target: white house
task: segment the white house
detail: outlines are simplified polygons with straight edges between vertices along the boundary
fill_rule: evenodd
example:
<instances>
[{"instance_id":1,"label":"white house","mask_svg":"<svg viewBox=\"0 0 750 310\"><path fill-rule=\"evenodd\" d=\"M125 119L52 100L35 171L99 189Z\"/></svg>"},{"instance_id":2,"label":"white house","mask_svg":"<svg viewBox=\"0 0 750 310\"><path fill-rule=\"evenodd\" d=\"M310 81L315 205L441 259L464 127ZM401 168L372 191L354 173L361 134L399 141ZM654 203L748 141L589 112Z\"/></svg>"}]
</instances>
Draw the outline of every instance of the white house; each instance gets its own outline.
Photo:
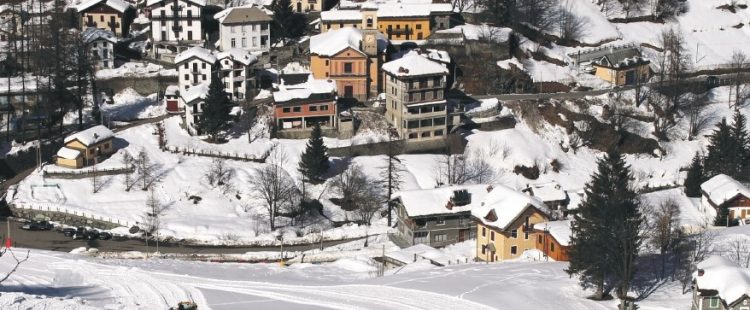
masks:
<instances>
[{"instance_id":1,"label":"white house","mask_svg":"<svg viewBox=\"0 0 750 310\"><path fill-rule=\"evenodd\" d=\"M729 219L745 219L750 218L750 190L743 184L724 174L720 174L701 184L702 199L701 202L701 211L710 216L715 217L719 208L726 206L729 211Z\"/></svg>"},{"instance_id":2,"label":"white house","mask_svg":"<svg viewBox=\"0 0 750 310\"><path fill-rule=\"evenodd\" d=\"M225 86L225 91L230 95L233 100L242 100L246 99L250 89L255 88L255 75L252 67L257 61L257 57L242 49L232 49L216 54L209 50L201 47L193 47L177 55L175 59L175 64L178 69L178 82L180 92L188 91L190 88L205 82L210 82L212 69L216 62L219 60L222 80Z\"/></svg>"},{"instance_id":3,"label":"white house","mask_svg":"<svg viewBox=\"0 0 750 310\"><path fill-rule=\"evenodd\" d=\"M214 15L214 18L220 23L219 34L219 40L217 43L219 49L225 51L230 49L237 48L253 52L268 52L270 48L270 23L273 19L262 10L253 6L247 6L243 7L238 7L228 8Z\"/></svg>"},{"instance_id":4,"label":"white house","mask_svg":"<svg viewBox=\"0 0 750 310\"><path fill-rule=\"evenodd\" d=\"M221 65L222 76L225 86L225 91L230 94L233 100L243 100L248 99L250 90L256 88L256 83L255 73L252 67L258 61L256 56L252 55L246 50L234 48L226 50L216 55Z\"/></svg>"},{"instance_id":5,"label":"white house","mask_svg":"<svg viewBox=\"0 0 750 310\"><path fill-rule=\"evenodd\" d=\"M741 310L750 309L750 270L739 265L722 256L712 256L697 264L697 270L693 274L693 297L692 310L715 309L732 309Z\"/></svg>"},{"instance_id":6,"label":"white house","mask_svg":"<svg viewBox=\"0 0 750 310\"><path fill-rule=\"evenodd\" d=\"M197 43L203 41L203 30L201 22L202 9L206 4L206 0L148 0L146 11L150 12L151 24L151 40L155 44L154 49L159 48L159 43Z\"/></svg>"},{"instance_id":7,"label":"white house","mask_svg":"<svg viewBox=\"0 0 750 310\"><path fill-rule=\"evenodd\" d=\"M107 68L114 68L114 46L117 42L115 35L110 31L92 27L89 27L81 34L83 41L86 45L88 47L91 58L94 62L94 66L98 69Z\"/></svg>"},{"instance_id":8,"label":"white house","mask_svg":"<svg viewBox=\"0 0 750 310\"><path fill-rule=\"evenodd\" d=\"M178 69L178 82L180 92L186 92L192 87L205 82L210 82L212 67L218 59L210 50L199 47L193 47L183 52L178 54L175 59L175 64Z\"/></svg>"},{"instance_id":9,"label":"white house","mask_svg":"<svg viewBox=\"0 0 750 310\"><path fill-rule=\"evenodd\" d=\"M206 96L208 92L210 82L204 82L183 92L180 92L181 99L185 107L185 123L187 131L192 135L200 135L203 133L199 130L198 125L204 106Z\"/></svg>"}]
</instances>

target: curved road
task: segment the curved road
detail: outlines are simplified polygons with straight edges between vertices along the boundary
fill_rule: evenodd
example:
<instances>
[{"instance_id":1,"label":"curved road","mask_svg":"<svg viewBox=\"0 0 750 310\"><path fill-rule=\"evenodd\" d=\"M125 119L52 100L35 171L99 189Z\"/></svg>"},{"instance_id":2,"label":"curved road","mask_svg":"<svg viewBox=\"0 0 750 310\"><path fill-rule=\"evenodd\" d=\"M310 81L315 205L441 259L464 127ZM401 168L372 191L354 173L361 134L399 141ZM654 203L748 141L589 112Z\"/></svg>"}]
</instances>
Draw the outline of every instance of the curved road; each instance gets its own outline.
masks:
<instances>
[{"instance_id":1,"label":"curved road","mask_svg":"<svg viewBox=\"0 0 750 310\"><path fill-rule=\"evenodd\" d=\"M13 246L18 247L68 252L78 247L91 247L103 252L123 252L128 251L155 252L155 247L152 240L150 246L146 247L144 241L135 239L111 240L74 240L55 230L49 231L28 231L20 229L23 223L11 220L10 224ZM219 246L185 245L160 242L159 252L166 254L242 254L248 252L271 251L279 251L279 246ZM284 251L303 251L321 248L319 243L317 244L293 245L284 245ZM323 241L323 247L327 247L361 239L361 238L343 240ZM4 238L8 231L5 218L0 218L0 233Z\"/></svg>"}]
</instances>

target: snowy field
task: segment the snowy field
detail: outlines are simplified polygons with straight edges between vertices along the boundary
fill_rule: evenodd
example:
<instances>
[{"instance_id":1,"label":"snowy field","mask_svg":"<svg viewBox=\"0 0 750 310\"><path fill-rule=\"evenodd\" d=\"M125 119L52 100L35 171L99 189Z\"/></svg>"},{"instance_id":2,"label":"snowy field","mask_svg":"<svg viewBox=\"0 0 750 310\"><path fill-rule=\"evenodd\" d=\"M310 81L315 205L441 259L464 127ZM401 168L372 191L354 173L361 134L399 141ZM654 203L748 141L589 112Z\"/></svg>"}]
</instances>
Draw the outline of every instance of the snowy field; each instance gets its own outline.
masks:
<instances>
[{"instance_id":1,"label":"snowy field","mask_svg":"<svg viewBox=\"0 0 750 310\"><path fill-rule=\"evenodd\" d=\"M161 309L176 305L180 301L193 300L202 309L429 309L616 309L616 301L596 302L584 298L591 293L584 291L563 270L567 264L551 262L513 262L486 264L476 263L445 267L427 265L399 272L387 271L385 277L376 277L376 264L365 257L346 258L330 264L295 264L285 268L275 264L223 264L154 259L142 260L106 260L63 253L33 250L29 259L3 286L4 293L0 294L0 306L4 309ZM676 286L669 283L639 303L640 309L685 309L690 303L690 294L682 295ZM9 257L0 258L0 270L5 271L10 267Z\"/></svg>"}]
</instances>

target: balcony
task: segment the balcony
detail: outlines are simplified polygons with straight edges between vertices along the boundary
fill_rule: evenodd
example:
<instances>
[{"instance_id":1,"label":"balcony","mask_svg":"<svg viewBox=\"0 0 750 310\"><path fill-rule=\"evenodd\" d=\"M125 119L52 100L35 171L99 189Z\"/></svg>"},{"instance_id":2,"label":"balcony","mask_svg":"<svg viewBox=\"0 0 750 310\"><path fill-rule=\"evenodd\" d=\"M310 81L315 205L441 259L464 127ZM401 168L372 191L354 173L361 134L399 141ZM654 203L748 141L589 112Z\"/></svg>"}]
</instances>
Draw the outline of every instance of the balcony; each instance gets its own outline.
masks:
<instances>
[{"instance_id":1,"label":"balcony","mask_svg":"<svg viewBox=\"0 0 750 310\"><path fill-rule=\"evenodd\" d=\"M154 20L171 20L175 19L182 20L199 20L201 19L201 15L197 15L177 14L166 14L162 15L153 15L151 19Z\"/></svg>"},{"instance_id":2,"label":"balcony","mask_svg":"<svg viewBox=\"0 0 750 310\"><path fill-rule=\"evenodd\" d=\"M387 29L387 34L390 35L411 35L413 34L413 30L410 28L398 29L394 29L391 28Z\"/></svg>"}]
</instances>

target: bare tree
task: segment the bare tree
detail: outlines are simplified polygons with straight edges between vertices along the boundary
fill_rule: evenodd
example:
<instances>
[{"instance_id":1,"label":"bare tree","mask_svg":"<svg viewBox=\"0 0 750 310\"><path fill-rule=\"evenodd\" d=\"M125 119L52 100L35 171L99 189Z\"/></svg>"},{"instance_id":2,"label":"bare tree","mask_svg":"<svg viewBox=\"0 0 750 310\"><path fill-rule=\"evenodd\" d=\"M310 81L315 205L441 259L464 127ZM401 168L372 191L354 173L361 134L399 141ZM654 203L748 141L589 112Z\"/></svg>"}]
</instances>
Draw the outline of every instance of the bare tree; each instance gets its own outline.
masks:
<instances>
[{"instance_id":1,"label":"bare tree","mask_svg":"<svg viewBox=\"0 0 750 310\"><path fill-rule=\"evenodd\" d=\"M369 225L374 214L381 209L382 203L382 194L378 192L378 187L372 185L376 181L369 178L363 171L360 165L352 164L343 172L335 177L332 183L333 188L339 192L342 196L340 204L345 211L354 211L360 222Z\"/></svg>"},{"instance_id":2,"label":"bare tree","mask_svg":"<svg viewBox=\"0 0 750 310\"><path fill-rule=\"evenodd\" d=\"M588 19L584 17L578 16L573 13L575 1L567 0L563 0L561 4L561 8L559 12L558 23L559 39L571 41L578 41L584 36L589 25Z\"/></svg>"},{"instance_id":3,"label":"bare tree","mask_svg":"<svg viewBox=\"0 0 750 310\"><path fill-rule=\"evenodd\" d=\"M96 165L93 165L88 173L90 174L90 179L89 177L92 186L92 190L94 194L98 193L101 188L101 182L100 182Z\"/></svg>"},{"instance_id":4,"label":"bare tree","mask_svg":"<svg viewBox=\"0 0 750 310\"><path fill-rule=\"evenodd\" d=\"M493 155L476 149L476 151L466 148L463 154L446 154L441 160L438 166L437 175L437 181L439 186L446 185L458 185L470 183L490 183L496 181L498 173L486 160Z\"/></svg>"},{"instance_id":5,"label":"bare tree","mask_svg":"<svg viewBox=\"0 0 750 310\"><path fill-rule=\"evenodd\" d=\"M698 263L706 259L712 252L712 246L716 236L716 232L707 228L711 225L706 221L700 229L684 236L680 246L676 249L678 256L677 266L678 266L677 272L684 293L692 282L692 274L696 271Z\"/></svg>"},{"instance_id":6,"label":"bare tree","mask_svg":"<svg viewBox=\"0 0 750 310\"><path fill-rule=\"evenodd\" d=\"M124 179L125 187L125 191L129 191L135 185L136 181L133 177L133 173L136 169L137 165L136 164L136 160L129 152L125 152L122 158L122 162L125 167Z\"/></svg>"},{"instance_id":7,"label":"bare tree","mask_svg":"<svg viewBox=\"0 0 750 310\"><path fill-rule=\"evenodd\" d=\"M730 97L732 92L734 95L734 104L732 104L732 98L730 98L729 105L738 109L746 104L747 99L750 98L750 90L747 86L747 74L745 71L750 63L746 54L739 50L735 50L732 55L730 62L730 66L731 70L735 71L733 79L733 86L730 92Z\"/></svg>"},{"instance_id":8,"label":"bare tree","mask_svg":"<svg viewBox=\"0 0 750 310\"><path fill-rule=\"evenodd\" d=\"M709 93L708 92L701 94L690 94L686 103L683 107L683 112L688 121L688 140L694 140L703 130L712 125L713 121L713 118L711 114L706 113L706 109L710 103Z\"/></svg>"},{"instance_id":9,"label":"bare tree","mask_svg":"<svg viewBox=\"0 0 750 310\"><path fill-rule=\"evenodd\" d=\"M392 222L392 206L389 202L394 192L400 189L403 181L402 178L402 174L405 170L405 168L397 156L401 147L401 143L393 140L391 136L388 143L388 148L385 166L381 170L381 181L385 188L385 200L388 205L388 226L391 226Z\"/></svg>"},{"instance_id":10,"label":"bare tree","mask_svg":"<svg viewBox=\"0 0 750 310\"><path fill-rule=\"evenodd\" d=\"M381 195L377 191L375 187L369 187L365 192L361 193L360 197L361 201L357 205L356 213L360 222L365 224L369 226L375 214L381 210L383 205L380 199Z\"/></svg>"},{"instance_id":11,"label":"bare tree","mask_svg":"<svg viewBox=\"0 0 750 310\"><path fill-rule=\"evenodd\" d=\"M158 232L161 226L161 217L166 210L167 209L167 205L161 203L157 197L154 188L150 186L148 197L146 203L147 211L144 215L144 227L142 227L146 236L146 245L148 246L149 237L154 237L155 234L157 239L158 239ZM158 249L158 240L156 239L157 245Z\"/></svg>"},{"instance_id":12,"label":"bare tree","mask_svg":"<svg viewBox=\"0 0 750 310\"><path fill-rule=\"evenodd\" d=\"M670 198L653 207L650 214L651 218L649 222L650 232L648 241L653 247L658 248L661 262L660 277L664 279L666 272L667 262L676 246L679 241L680 235L679 219L680 211L679 206L675 200Z\"/></svg>"},{"instance_id":13,"label":"bare tree","mask_svg":"<svg viewBox=\"0 0 750 310\"><path fill-rule=\"evenodd\" d=\"M230 181L234 173L234 169L227 167L225 160L220 158L215 158L209 167L204 176L211 186L217 185L221 188L223 193L227 193L231 189L231 185Z\"/></svg>"},{"instance_id":14,"label":"bare tree","mask_svg":"<svg viewBox=\"0 0 750 310\"><path fill-rule=\"evenodd\" d=\"M736 237L725 244L723 248L723 252L727 254L726 257L740 266L747 268L750 268L750 239L740 237Z\"/></svg>"},{"instance_id":15,"label":"bare tree","mask_svg":"<svg viewBox=\"0 0 750 310\"><path fill-rule=\"evenodd\" d=\"M279 147L275 147L267 159L267 164L260 168L255 169L255 175L250 182L256 197L264 201L268 217L270 229L273 230L276 228L276 218L281 210L285 209L291 201L288 196L295 194L298 190L291 176L283 168L287 161L286 153Z\"/></svg>"},{"instance_id":16,"label":"bare tree","mask_svg":"<svg viewBox=\"0 0 750 310\"><path fill-rule=\"evenodd\" d=\"M154 167L145 149L142 149L138 154L136 160L136 164L138 173L138 177L142 183L141 189L144 191L148 190L150 186L155 180L156 173L153 171Z\"/></svg>"}]
</instances>

